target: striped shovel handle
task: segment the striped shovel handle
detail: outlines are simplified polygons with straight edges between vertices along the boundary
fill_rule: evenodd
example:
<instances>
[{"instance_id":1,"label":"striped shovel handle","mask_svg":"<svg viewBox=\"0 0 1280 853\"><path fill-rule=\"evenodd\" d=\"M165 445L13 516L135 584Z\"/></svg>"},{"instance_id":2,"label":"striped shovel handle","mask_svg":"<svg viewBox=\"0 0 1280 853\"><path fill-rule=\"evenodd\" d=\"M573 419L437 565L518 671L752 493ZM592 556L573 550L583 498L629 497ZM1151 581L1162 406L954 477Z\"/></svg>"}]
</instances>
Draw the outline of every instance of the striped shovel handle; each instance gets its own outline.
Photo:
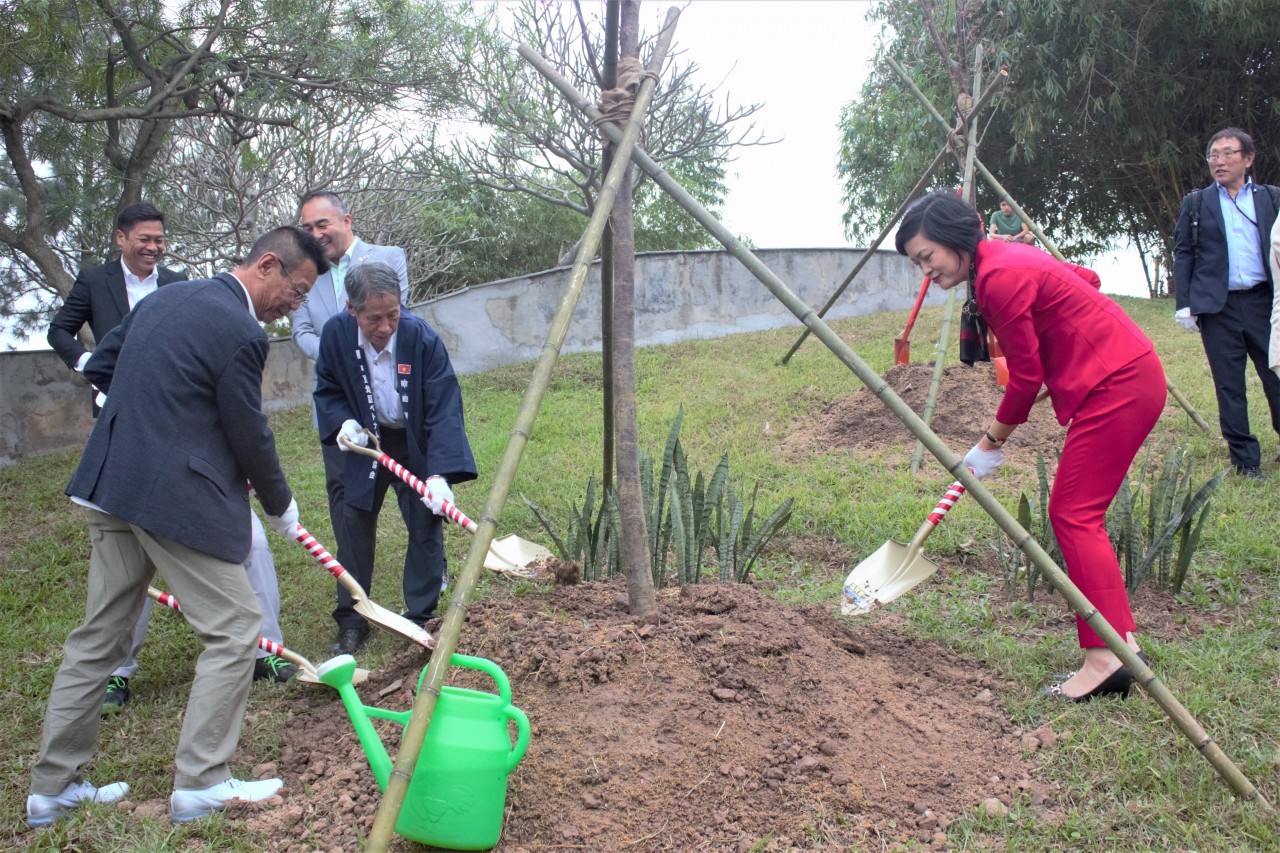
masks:
<instances>
[{"instance_id":1,"label":"striped shovel handle","mask_svg":"<svg viewBox=\"0 0 1280 853\"><path fill-rule=\"evenodd\" d=\"M413 489L424 497L430 497L431 493L425 483L387 454L381 452L378 457L379 462ZM473 534L478 530L476 523L449 501L442 501L442 510L444 515L452 521Z\"/></svg>"},{"instance_id":2,"label":"striped shovel handle","mask_svg":"<svg viewBox=\"0 0 1280 853\"><path fill-rule=\"evenodd\" d=\"M296 539L313 557L326 570L340 583L345 587L356 601L369 598L360 585L345 569L315 538L311 533L299 524Z\"/></svg>"},{"instance_id":3,"label":"striped shovel handle","mask_svg":"<svg viewBox=\"0 0 1280 853\"><path fill-rule=\"evenodd\" d=\"M278 643L260 635L256 646L269 654L287 659L294 663L313 668L310 662ZM181 614L182 610L176 598L171 594L149 586L147 591L149 596L159 603Z\"/></svg>"},{"instance_id":4,"label":"striped shovel handle","mask_svg":"<svg viewBox=\"0 0 1280 853\"><path fill-rule=\"evenodd\" d=\"M934 527L938 525L965 492L965 487L957 480L950 486L945 494L938 502L926 521Z\"/></svg>"}]
</instances>

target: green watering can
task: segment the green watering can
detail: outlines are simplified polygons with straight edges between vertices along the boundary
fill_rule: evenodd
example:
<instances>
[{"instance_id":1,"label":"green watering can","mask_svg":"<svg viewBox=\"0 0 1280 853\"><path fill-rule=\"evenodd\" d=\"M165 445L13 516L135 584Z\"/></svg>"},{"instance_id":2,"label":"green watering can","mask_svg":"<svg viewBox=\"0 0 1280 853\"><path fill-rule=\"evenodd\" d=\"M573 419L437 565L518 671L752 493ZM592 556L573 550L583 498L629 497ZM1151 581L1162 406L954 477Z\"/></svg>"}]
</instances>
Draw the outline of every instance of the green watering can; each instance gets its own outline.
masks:
<instances>
[{"instance_id":1,"label":"green watering can","mask_svg":"<svg viewBox=\"0 0 1280 853\"><path fill-rule=\"evenodd\" d=\"M505 673L491 660L454 654L450 665L482 671L492 677L498 688L497 695L447 685L441 689L395 830L401 836L425 844L454 850L485 850L495 846L501 834L509 773L519 764L529 744L530 728L526 713L511 704L511 688ZM318 666L318 679L338 691L380 788L385 791L393 763L371 720L384 718L407 726L412 712L396 712L363 705L351 681L357 664L352 655L340 655ZM516 743L512 745L507 721L514 721L517 727ZM419 691L426 672L419 677Z\"/></svg>"}]
</instances>

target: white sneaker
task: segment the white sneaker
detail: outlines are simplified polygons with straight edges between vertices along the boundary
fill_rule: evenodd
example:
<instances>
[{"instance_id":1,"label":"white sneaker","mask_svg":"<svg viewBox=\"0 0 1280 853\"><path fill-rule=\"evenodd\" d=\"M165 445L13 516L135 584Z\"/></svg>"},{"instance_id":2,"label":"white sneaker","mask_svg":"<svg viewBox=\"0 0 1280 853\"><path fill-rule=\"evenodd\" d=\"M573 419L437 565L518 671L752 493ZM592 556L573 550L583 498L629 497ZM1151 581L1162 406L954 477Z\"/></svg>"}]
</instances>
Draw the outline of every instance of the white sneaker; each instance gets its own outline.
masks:
<instances>
[{"instance_id":1,"label":"white sneaker","mask_svg":"<svg viewBox=\"0 0 1280 853\"><path fill-rule=\"evenodd\" d=\"M123 797L129 788L127 783L117 782L98 789L87 781L69 783L61 793L55 796L36 794L29 795L26 802L26 821L29 827L34 828L43 827L64 816L84 802L88 801L110 803Z\"/></svg>"},{"instance_id":2,"label":"white sneaker","mask_svg":"<svg viewBox=\"0 0 1280 853\"><path fill-rule=\"evenodd\" d=\"M185 822L199 819L224 808L232 801L245 801L250 802L268 799L276 794L283 784L282 779L274 778L256 781L246 781L230 778L222 783L203 789L175 789L171 797L171 819L175 822Z\"/></svg>"}]
</instances>

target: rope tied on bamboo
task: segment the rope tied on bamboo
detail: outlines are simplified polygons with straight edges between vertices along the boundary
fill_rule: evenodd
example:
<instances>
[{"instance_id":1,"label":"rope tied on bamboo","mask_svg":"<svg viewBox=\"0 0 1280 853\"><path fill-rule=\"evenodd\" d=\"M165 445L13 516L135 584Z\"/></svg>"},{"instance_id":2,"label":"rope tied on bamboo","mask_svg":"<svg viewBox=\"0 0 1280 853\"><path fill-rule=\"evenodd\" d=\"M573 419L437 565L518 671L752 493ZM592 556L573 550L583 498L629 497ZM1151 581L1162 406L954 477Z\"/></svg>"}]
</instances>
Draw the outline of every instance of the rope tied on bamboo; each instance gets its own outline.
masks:
<instances>
[{"instance_id":1,"label":"rope tied on bamboo","mask_svg":"<svg viewBox=\"0 0 1280 853\"><path fill-rule=\"evenodd\" d=\"M956 100L959 117L955 125L948 135L948 146L955 153L965 152L968 143L964 132L965 122L973 111L973 97L969 94L961 91Z\"/></svg>"},{"instance_id":2,"label":"rope tied on bamboo","mask_svg":"<svg viewBox=\"0 0 1280 853\"><path fill-rule=\"evenodd\" d=\"M646 77L653 80L656 84L659 78L657 74L646 69L637 57L624 57L619 60L616 75L616 87L602 92L598 107L601 115L593 120L593 124L598 127L606 122L623 125L628 121L641 85ZM602 134L601 137L607 144L610 140Z\"/></svg>"}]
</instances>

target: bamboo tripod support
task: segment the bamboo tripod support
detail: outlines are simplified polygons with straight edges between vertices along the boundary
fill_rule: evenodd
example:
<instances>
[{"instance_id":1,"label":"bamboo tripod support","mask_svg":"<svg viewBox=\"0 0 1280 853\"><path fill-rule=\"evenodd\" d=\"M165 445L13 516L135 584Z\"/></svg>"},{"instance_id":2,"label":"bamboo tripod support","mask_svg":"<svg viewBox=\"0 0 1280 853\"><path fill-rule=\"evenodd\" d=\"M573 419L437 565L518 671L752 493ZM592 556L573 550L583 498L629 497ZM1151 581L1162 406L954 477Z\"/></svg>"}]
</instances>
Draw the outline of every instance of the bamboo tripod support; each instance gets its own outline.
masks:
<instances>
[{"instance_id":1,"label":"bamboo tripod support","mask_svg":"<svg viewBox=\"0 0 1280 853\"><path fill-rule=\"evenodd\" d=\"M951 145L948 141L943 146L899 207L880 233L868 247L862 257L817 313L822 319L896 226L905 212L921 193L930 178L951 150ZM1007 72L1002 69L999 73L997 79L976 101L968 116L962 118L962 127L968 127L970 132L976 132L976 124L968 125L972 118L1000 89L1007 78ZM810 330L805 328L780 362L785 365L808 337Z\"/></svg>"},{"instance_id":2,"label":"bamboo tripod support","mask_svg":"<svg viewBox=\"0 0 1280 853\"><path fill-rule=\"evenodd\" d=\"M454 591L429 664L402 739L395 763L373 826L367 849L379 853L387 851L453 654L487 553L543 398L610 213L618 187L630 162L630 154L636 145L656 86L655 81L671 44L679 11L671 7L647 65L648 71L637 95L625 132L610 138L618 147L570 274L569 284L557 310L516 419L456 587ZM532 54L532 49L520 44L520 55Z\"/></svg>"},{"instance_id":3,"label":"bamboo tripod support","mask_svg":"<svg viewBox=\"0 0 1280 853\"><path fill-rule=\"evenodd\" d=\"M1156 675L1130 648L1031 535L1015 519L920 418L820 317L685 189L640 147L630 150L631 159L735 257L857 376L916 436L942 465L955 476L1012 541L1032 560L1074 610L1097 633L1206 760L1242 799L1255 803L1271 813L1275 808L1220 748ZM601 114L574 86L527 46L521 45L519 53L566 96L573 106L597 121ZM609 122L600 122L598 127L615 142L622 142L623 132Z\"/></svg>"},{"instance_id":4,"label":"bamboo tripod support","mask_svg":"<svg viewBox=\"0 0 1280 853\"><path fill-rule=\"evenodd\" d=\"M1055 245L1031 219L1022 208L1015 203L1009 194L982 162L975 154L974 161L978 171L997 194L1010 203L1014 210L1046 248L1059 260L1065 260ZM904 67L892 57L887 57L887 62L920 103L930 114L936 123L950 131L951 127L925 94L917 87ZM1208 425L1181 392L1166 378L1167 387L1169 392L1197 426L1207 433L1211 431Z\"/></svg>"}]
</instances>

